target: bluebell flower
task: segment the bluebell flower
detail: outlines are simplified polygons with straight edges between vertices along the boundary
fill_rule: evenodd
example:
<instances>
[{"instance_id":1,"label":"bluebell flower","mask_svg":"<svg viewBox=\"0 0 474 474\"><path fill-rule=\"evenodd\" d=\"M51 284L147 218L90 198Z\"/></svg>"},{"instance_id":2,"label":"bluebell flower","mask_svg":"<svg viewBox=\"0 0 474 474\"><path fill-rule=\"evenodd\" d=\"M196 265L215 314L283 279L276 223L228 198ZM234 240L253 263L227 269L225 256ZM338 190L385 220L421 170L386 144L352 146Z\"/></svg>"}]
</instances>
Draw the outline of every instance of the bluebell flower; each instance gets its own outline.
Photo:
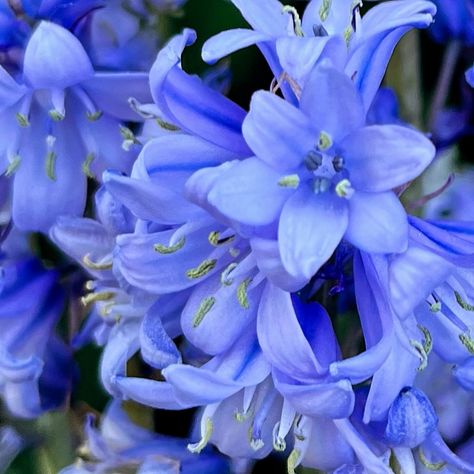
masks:
<instances>
[{"instance_id":1,"label":"bluebell flower","mask_svg":"<svg viewBox=\"0 0 474 474\"><path fill-rule=\"evenodd\" d=\"M353 77L362 94L364 105L368 108L379 86L393 49L403 35L411 28L424 28L430 25L436 10L432 2L420 1L413 2L401 1L386 2L371 9L361 20L359 10L361 2L350 0L335 3L318 0L310 1L301 20L295 8L284 6L277 0L265 0L256 4L238 0L233 2L254 30L239 29L222 32L205 43L203 50L203 60L213 62L234 51L253 44L257 44L265 56L287 99L294 102L296 98L290 87L291 83L295 81L302 87L308 74L321 57L328 56L343 67L349 77Z\"/></svg>"},{"instance_id":2,"label":"bluebell flower","mask_svg":"<svg viewBox=\"0 0 474 474\"><path fill-rule=\"evenodd\" d=\"M130 96L146 98L148 94L146 74L119 73L95 73L83 47L71 33L54 23L42 22L31 36L25 51L22 82L18 83L1 69L2 92L0 102L0 120L9 139L1 143L5 174L14 175L13 194L13 220L20 229L47 231L58 215L64 214L73 215L81 214L85 205L87 176L98 177L105 167L113 167L119 170L128 170L134 157L134 152L122 149L120 131L121 120L135 120L140 119L129 107L127 101ZM128 129L121 130L130 139Z\"/></svg>"},{"instance_id":3,"label":"bluebell flower","mask_svg":"<svg viewBox=\"0 0 474 474\"><path fill-rule=\"evenodd\" d=\"M273 225L284 267L294 277L310 279L332 254L342 238L368 252L402 252L407 246L407 225L406 214L392 189L412 180L426 168L434 157L434 147L423 135L409 128L396 125L366 126L362 102L351 80L331 66L322 64L312 72L302 92L299 109L269 92L256 92L252 98L251 109L243 124L243 135L256 156L240 162L227 163L216 169L204 169L194 174L187 184L189 195L197 202L204 202L207 208L243 225L265 228ZM324 222L324 231L319 225Z\"/></svg>"},{"instance_id":4,"label":"bluebell flower","mask_svg":"<svg viewBox=\"0 0 474 474\"><path fill-rule=\"evenodd\" d=\"M19 434L11 427L7 426L0 427L0 472L6 472L9 466L21 449L23 442Z\"/></svg>"},{"instance_id":5,"label":"bluebell flower","mask_svg":"<svg viewBox=\"0 0 474 474\"><path fill-rule=\"evenodd\" d=\"M86 440L81 452L82 456L87 458L86 462L80 459L75 464L60 471L63 474L73 474L102 473L109 470L132 469L141 474L161 473L166 474L184 473L193 474L197 472L205 474L224 473L230 472L229 463L224 457L216 453L207 452L198 457L192 455L186 448L186 440L153 433L132 423L118 401L113 401L108 407L101 419L99 428L94 427L94 416L89 415L85 425Z\"/></svg>"},{"instance_id":6,"label":"bluebell flower","mask_svg":"<svg viewBox=\"0 0 474 474\"><path fill-rule=\"evenodd\" d=\"M458 40L468 45L474 44L474 2L471 0L461 0L454 2L447 0L433 0L438 9L435 22L430 30L434 38L440 42L447 42L450 40Z\"/></svg>"},{"instance_id":7,"label":"bluebell flower","mask_svg":"<svg viewBox=\"0 0 474 474\"><path fill-rule=\"evenodd\" d=\"M44 270L38 261L30 257L3 261L2 289L0 295L1 307L0 318L5 329L1 334L0 373L0 394L7 408L16 416L29 418L38 416L46 410L60 406L71 389L73 370L71 355L69 351L54 333L56 324L62 312L64 303L64 295L57 282L58 274L51 270Z\"/></svg>"}]
</instances>

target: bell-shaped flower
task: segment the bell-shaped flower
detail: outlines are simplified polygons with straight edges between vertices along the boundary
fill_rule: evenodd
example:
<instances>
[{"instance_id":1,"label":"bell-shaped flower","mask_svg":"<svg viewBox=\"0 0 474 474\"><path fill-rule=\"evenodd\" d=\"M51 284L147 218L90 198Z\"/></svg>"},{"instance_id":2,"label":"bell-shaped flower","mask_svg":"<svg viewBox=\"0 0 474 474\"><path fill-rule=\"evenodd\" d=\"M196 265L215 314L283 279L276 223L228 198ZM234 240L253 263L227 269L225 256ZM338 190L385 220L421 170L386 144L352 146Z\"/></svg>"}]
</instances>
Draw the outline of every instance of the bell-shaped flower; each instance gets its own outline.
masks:
<instances>
[{"instance_id":1,"label":"bell-shaped flower","mask_svg":"<svg viewBox=\"0 0 474 474\"><path fill-rule=\"evenodd\" d=\"M94 427L94 416L89 415L85 424L85 430L86 438L82 453L90 459L86 462L79 461L75 464L61 470L59 474L73 474L100 473L132 468L139 474L153 473L172 474L183 473L192 474L198 472L205 474L230 472L227 460L223 456L210 452L205 452L199 457L192 455L186 448L186 440L154 433L134 424L117 401L113 401L107 408L101 419L99 428Z\"/></svg>"},{"instance_id":2,"label":"bell-shaped flower","mask_svg":"<svg viewBox=\"0 0 474 474\"><path fill-rule=\"evenodd\" d=\"M435 154L435 149L429 140L413 129L396 125L366 126L364 109L360 97L351 80L332 66L326 63L315 68L302 92L299 109L270 92L256 92L252 99L250 111L243 124L243 135L256 156L233 164L200 171L188 183L188 193L197 202L205 202L208 208L243 225L265 228L276 226L280 255L286 271L294 277L309 280L330 257L343 238L362 250L373 253L404 252L408 242L408 226L406 213L392 189L413 180L428 166ZM212 183L203 189L206 180Z\"/></svg>"},{"instance_id":3,"label":"bell-shaped flower","mask_svg":"<svg viewBox=\"0 0 474 474\"><path fill-rule=\"evenodd\" d=\"M0 394L6 406L14 415L27 418L36 417L46 410L58 407L63 403L71 388L73 367L71 355L64 345L54 334L55 326L63 310L64 296L57 282L58 275L55 271L43 269L39 262L32 258L24 258L16 260L6 261L3 264L2 289L0 295L0 318L2 325L0 360Z\"/></svg>"},{"instance_id":4,"label":"bell-shaped flower","mask_svg":"<svg viewBox=\"0 0 474 474\"><path fill-rule=\"evenodd\" d=\"M5 173L13 177L13 220L18 227L25 230L38 230L46 232L59 215L81 215L85 206L87 177L99 177L105 168L111 167L121 171L129 170L135 152L122 149L121 130L130 146L135 141L129 137L133 132L121 127L121 120L140 120L139 116L132 111L127 102L130 96L146 101L148 97L147 75L139 73L95 73L85 50L77 38L64 28L49 22L41 22L31 36L25 50L21 83L17 83L5 70L1 70L0 103L0 121L9 139L0 142Z\"/></svg>"}]
</instances>

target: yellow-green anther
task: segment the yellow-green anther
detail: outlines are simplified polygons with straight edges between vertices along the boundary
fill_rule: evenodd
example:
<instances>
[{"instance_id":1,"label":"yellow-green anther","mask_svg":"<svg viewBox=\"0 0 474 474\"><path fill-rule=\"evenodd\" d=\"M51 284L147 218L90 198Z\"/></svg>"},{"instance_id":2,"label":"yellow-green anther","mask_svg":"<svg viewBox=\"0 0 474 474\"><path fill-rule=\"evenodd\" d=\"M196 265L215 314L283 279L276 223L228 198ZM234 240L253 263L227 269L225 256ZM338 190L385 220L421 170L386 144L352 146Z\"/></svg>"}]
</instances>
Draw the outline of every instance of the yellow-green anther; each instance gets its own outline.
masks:
<instances>
[{"instance_id":1,"label":"yellow-green anther","mask_svg":"<svg viewBox=\"0 0 474 474\"><path fill-rule=\"evenodd\" d=\"M332 1L333 0L323 0L321 7L319 11L319 15L322 22L326 21L329 15L331 7Z\"/></svg>"},{"instance_id":2,"label":"yellow-green anther","mask_svg":"<svg viewBox=\"0 0 474 474\"><path fill-rule=\"evenodd\" d=\"M92 172L90 167L92 163L96 156L92 153L88 153L86 157L86 159L82 164L81 168L84 174L91 179L94 178L94 174Z\"/></svg>"},{"instance_id":3,"label":"yellow-green anther","mask_svg":"<svg viewBox=\"0 0 474 474\"><path fill-rule=\"evenodd\" d=\"M354 32L352 26L348 26L344 31L343 36L347 46L348 45L349 45L351 39Z\"/></svg>"},{"instance_id":4,"label":"yellow-green anther","mask_svg":"<svg viewBox=\"0 0 474 474\"><path fill-rule=\"evenodd\" d=\"M473 312L474 310L474 306L468 303L462 298L461 294L456 291L454 292L457 303L464 309L464 310Z\"/></svg>"},{"instance_id":5,"label":"yellow-green anther","mask_svg":"<svg viewBox=\"0 0 474 474\"><path fill-rule=\"evenodd\" d=\"M140 144L139 140L135 137L134 133L128 127L122 126L120 128L120 132L122 136L123 140L122 147L125 151L129 151L132 145L136 144Z\"/></svg>"},{"instance_id":6,"label":"yellow-green anther","mask_svg":"<svg viewBox=\"0 0 474 474\"><path fill-rule=\"evenodd\" d=\"M213 297L206 297L201 303L197 311L194 316L193 321L193 327L196 328L198 327L204 318L214 305L216 301L217 300Z\"/></svg>"},{"instance_id":7,"label":"yellow-green anther","mask_svg":"<svg viewBox=\"0 0 474 474\"><path fill-rule=\"evenodd\" d=\"M322 151L324 151L328 149L332 146L333 143L332 138L327 132L321 130L318 142L318 149Z\"/></svg>"},{"instance_id":8,"label":"yellow-green anther","mask_svg":"<svg viewBox=\"0 0 474 474\"><path fill-rule=\"evenodd\" d=\"M300 456L300 450L299 450L295 448L291 452L287 460L287 466L288 474L296 474L295 470L298 465L298 463Z\"/></svg>"},{"instance_id":9,"label":"yellow-green anther","mask_svg":"<svg viewBox=\"0 0 474 474\"><path fill-rule=\"evenodd\" d=\"M92 270L108 270L112 269L114 263L110 262L98 263L91 260L90 255L91 254L86 254L82 259L83 264L88 268Z\"/></svg>"},{"instance_id":10,"label":"yellow-green anther","mask_svg":"<svg viewBox=\"0 0 474 474\"><path fill-rule=\"evenodd\" d=\"M21 158L19 155L15 155L9 164L6 170L5 175L8 177L12 176L17 170L19 167L21 162Z\"/></svg>"},{"instance_id":11,"label":"yellow-green anther","mask_svg":"<svg viewBox=\"0 0 474 474\"><path fill-rule=\"evenodd\" d=\"M21 113L16 113L16 119L18 123L20 126L25 128L30 126L30 124L29 120L27 116Z\"/></svg>"},{"instance_id":12,"label":"yellow-green anther","mask_svg":"<svg viewBox=\"0 0 474 474\"><path fill-rule=\"evenodd\" d=\"M186 271L186 276L191 279L196 279L206 275L207 274L215 268L217 261L218 260L212 259L207 259L198 265L198 267Z\"/></svg>"},{"instance_id":13,"label":"yellow-green anther","mask_svg":"<svg viewBox=\"0 0 474 474\"><path fill-rule=\"evenodd\" d=\"M250 412L243 412L235 411L234 413L234 417L237 422L241 423L245 422L248 418L250 414Z\"/></svg>"},{"instance_id":14,"label":"yellow-green anther","mask_svg":"<svg viewBox=\"0 0 474 474\"><path fill-rule=\"evenodd\" d=\"M287 5L282 8L283 13L290 13L293 17L295 34L300 37L304 36L304 33L302 27L302 23L298 12L295 7Z\"/></svg>"},{"instance_id":15,"label":"yellow-green anther","mask_svg":"<svg viewBox=\"0 0 474 474\"><path fill-rule=\"evenodd\" d=\"M430 311L434 313L439 312L441 309L442 305L440 301L438 301L430 305Z\"/></svg>"},{"instance_id":16,"label":"yellow-green anther","mask_svg":"<svg viewBox=\"0 0 474 474\"><path fill-rule=\"evenodd\" d=\"M237 289L237 298L239 303L241 307L245 309L249 309L250 305L249 304L247 291L248 287L252 281L252 279L248 278L239 284L239 285Z\"/></svg>"},{"instance_id":17,"label":"yellow-green anther","mask_svg":"<svg viewBox=\"0 0 474 474\"><path fill-rule=\"evenodd\" d=\"M235 238L235 236L234 235L220 239L220 233L217 231L211 231L208 237L208 241L209 241L211 245L215 246L224 245L224 244L232 242Z\"/></svg>"},{"instance_id":18,"label":"yellow-green anther","mask_svg":"<svg viewBox=\"0 0 474 474\"><path fill-rule=\"evenodd\" d=\"M335 191L338 196L342 198L350 198L353 194L354 191L352 187L351 182L347 179L342 179L335 187Z\"/></svg>"},{"instance_id":19,"label":"yellow-green anther","mask_svg":"<svg viewBox=\"0 0 474 474\"><path fill-rule=\"evenodd\" d=\"M274 426L273 441L273 447L276 451L281 452L285 451L286 449L286 443L285 439L279 436L277 430L278 432L278 424Z\"/></svg>"},{"instance_id":20,"label":"yellow-green anther","mask_svg":"<svg viewBox=\"0 0 474 474\"><path fill-rule=\"evenodd\" d=\"M221 284L226 286L230 286L233 282L233 281L234 280L229 278L229 274L238 266L238 264L234 262L230 264L226 267L226 268L221 274Z\"/></svg>"},{"instance_id":21,"label":"yellow-green anther","mask_svg":"<svg viewBox=\"0 0 474 474\"><path fill-rule=\"evenodd\" d=\"M418 456L421 463L428 469L432 471L439 471L445 467L446 463L447 462L441 462L433 463L429 461L428 460L423 452L421 446L418 450Z\"/></svg>"},{"instance_id":22,"label":"yellow-green anther","mask_svg":"<svg viewBox=\"0 0 474 474\"><path fill-rule=\"evenodd\" d=\"M171 246L167 246L160 244L155 244L154 246L154 250L159 253L162 254L171 254L176 252L182 248L185 244L185 237L182 237L177 243Z\"/></svg>"},{"instance_id":23,"label":"yellow-green anther","mask_svg":"<svg viewBox=\"0 0 474 474\"><path fill-rule=\"evenodd\" d=\"M180 128L170 123L165 121L160 118L157 118L156 121L159 126L165 130L170 131L179 131L180 129Z\"/></svg>"},{"instance_id":24,"label":"yellow-green anther","mask_svg":"<svg viewBox=\"0 0 474 474\"><path fill-rule=\"evenodd\" d=\"M291 175L284 176L278 181L278 185L282 187L297 189L300 183L300 178L297 174L293 174Z\"/></svg>"},{"instance_id":25,"label":"yellow-green anther","mask_svg":"<svg viewBox=\"0 0 474 474\"><path fill-rule=\"evenodd\" d=\"M86 113L88 121L94 122L98 120L102 117L103 113L102 111L98 110L94 112L88 112Z\"/></svg>"},{"instance_id":26,"label":"yellow-green anther","mask_svg":"<svg viewBox=\"0 0 474 474\"><path fill-rule=\"evenodd\" d=\"M65 116L64 114L59 111L55 109L52 109L48 111L49 115L54 121L58 122L64 120Z\"/></svg>"},{"instance_id":27,"label":"yellow-green anther","mask_svg":"<svg viewBox=\"0 0 474 474\"><path fill-rule=\"evenodd\" d=\"M425 347L419 342L416 340L410 340L410 344L418 351L420 359L420 364L418 368L418 371L422 371L427 367L428 363L428 355L426 351L425 352Z\"/></svg>"},{"instance_id":28,"label":"yellow-green anther","mask_svg":"<svg viewBox=\"0 0 474 474\"><path fill-rule=\"evenodd\" d=\"M425 327L419 324L417 326L422 333L424 337L423 347L425 351L426 354L429 355L432 349L433 343L432 337L430 331Z\"/></svg>"},{"instance_id":29,"label":"yellow-green anther","mask_svg":"<svg viewBox=\"0 0 474 474\"><path fill-rule=\"evenodd\" d=\"M264 441L261 439L256 439L252 438L250 442L250 445L253 450L256 451L260 450L264 445Z\"/></svg>"},{"instance_id":30,"label":"yellow-green anther","mask_svg":"<svg viewBox=\"0 0 474 474\"><path fill-rule=\"evenodd\" d=\"M187 449L193 453L198 454L205 448L209 441L213 431L213 424L211 418L206 418L205 423L205 430L204 434L199 442L192 444L188 444Z\"/></svg>"},{"instance_id":31,"label":"yellow-green anther","mask_svg":"<svg viewBox=\"0 0 474 474\"><path fill-rule=\"evenodd\" d=\"M55 167L57 156L55 152L51 151L50 150L47 154L46 159L46 173L49 179L53 180L54 181L56 180Z\"/></svg>"},{"instance_id":32,"label":"yellow-green anther","mask_svg":"<svg viewBox=\"0 0 474 474\"><path fill-rule=\"evenodd\" d=\"M115 295L115 293L110 291L103 291L105 292L91 293L81 298L81 303L85 306L91 303L101 301L110 301Z\"/></svg>"},{"instance_id":33,"label":"yellow-green anther","mask_svg":"<svg viewBox=\"0 0 474 474\"><path fill-rule=\"evenodd\" d=\"M474 354L474 341L469 335L465 334L461 334L460 333L459 338L461 342L471 354Z\"/></svg>"}]
</instances>

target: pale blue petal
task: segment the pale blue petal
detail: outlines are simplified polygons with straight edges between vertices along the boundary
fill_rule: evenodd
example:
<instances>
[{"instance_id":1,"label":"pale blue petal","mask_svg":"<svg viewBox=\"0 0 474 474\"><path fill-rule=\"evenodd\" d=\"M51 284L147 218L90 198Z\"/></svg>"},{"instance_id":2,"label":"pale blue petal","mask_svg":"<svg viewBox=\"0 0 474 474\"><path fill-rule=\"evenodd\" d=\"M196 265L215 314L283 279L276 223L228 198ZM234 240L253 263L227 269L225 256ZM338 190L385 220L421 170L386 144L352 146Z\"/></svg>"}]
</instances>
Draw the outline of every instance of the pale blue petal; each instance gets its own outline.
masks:
<instances>
[{"instance_id":1,"label":"pale blue petal","mask_svg":"<svg viewBox=\"0 0 474 474\"><path fill-rule=\"evenodd\" d=\"M406 213L401 203L394 193L390 192L380 193L367 193L357 190L349 201L349 223L344 237L358 248L369 253L400 253L405 251L408 245L408 222Z\"/></svg>"},{"instance_id":2,"label":"pale blue petal","mask_svg":"<svg viewBox=\"0 0 474 474\"><path fill-rule=\"evenodd\" d=\"M280 219L278 232L279 246L283 264L289 273L295 276L303 276L310 279L325 262L329 259L340 242L347 228L348 220L348 204L346 200L330 192L315 194L307 187L302 187L285 203Z\"/></svg>"}]
</instances>

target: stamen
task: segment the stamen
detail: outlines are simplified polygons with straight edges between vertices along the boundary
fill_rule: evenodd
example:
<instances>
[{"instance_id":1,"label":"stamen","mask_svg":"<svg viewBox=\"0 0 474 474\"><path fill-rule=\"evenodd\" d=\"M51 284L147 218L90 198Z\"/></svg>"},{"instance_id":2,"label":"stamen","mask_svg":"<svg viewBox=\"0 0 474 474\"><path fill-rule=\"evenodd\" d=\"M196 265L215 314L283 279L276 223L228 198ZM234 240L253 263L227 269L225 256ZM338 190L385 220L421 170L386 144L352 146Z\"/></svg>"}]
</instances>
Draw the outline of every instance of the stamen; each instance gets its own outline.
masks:
<instances>
[{"instance_id":1,"label":"stamen","mask_svg":"<svg viewBox=\"0 0 474 474\"><path fill-rule=\"evenodd\" d=\"M91 254L87 254L83 257L82 261L84 265L88 268L92 270L111 270L113 266L113 262L110 262L112 261L100 263L102 262L95 262L91 260L90 255Z\"/></svg>"},{"instance_id":2,"label":"stamen","mask_svg":"<svg viewBox=\"0 0 474 474\"><path fill-rule=\"evenodd\" d=\"M423 347L425 351L426 354L429 355L431 351L433 346L433 342L431 334L429 330L425 327L419 324L417 326L418 328L422 333L424 337Z\"/></svg>"},{"instance_id":3,"label":"stamen","mask_svg":"<svg viewBox=\"0 0 474 474\"><path fill-rule=\"evenodd\" d=\"M318 149L322 151L324 151L330 148L333 144L332 138L331 135L324 131L321 131L320 134L318 142Z\"/></svg>"},{"instance_id":4,"label":"stamen","mask_svg":"<svg viewBox=\"0 0 474 474\"><path fill-rule=\"evenodd\" d=\"M347 46L348 45L349 45L351 39L354 32L353 28L350 24L344 31L343 36Z\"/></svg>"},{"instance_id":5,"label":"stamen","mask_svg":"<svg viewBox=\"0 0 474 474\"><path fill-rule=\"evenodd\" d=\"M300 460L300 450L299 450L295 448L291 452L287 460L287 466L288 474L296 474L296 468L299 464Z\"/></svg>"},{"instance_id":6,"label":"stamen","mask_svg":"<svg viewBox=\"0 0 474 474\"><path fill-rule=\"evenodd\" d=\"M53 89L51 92L51 100L53 108L48 112L51 118L55 121L60 121L64 120L65 116L65 108L64 104L65 100L65 94L63 90Z\"/></svg>"},{"instance_id":7,"label":"stamen","mask_svg":"<svg viewBox=\"0 0 474 474\"><path fill-rule=\"evenodd\" d=\"M417 370L421 372L422 371L427 367L428 363L428 355L425 350L424 346L419 342L416 340L410 340L410 344L417 350L420 358L420 364Z\"/></svg>"},{"instance_id":8,"label":"stamen","mask_svg":"<svg viewBox=\"0 0 474 474\"><path fill-rule=\"evenodd\" d=\"M211 418L206 417L204 424L204 431L201 439L198 443L192 444L188 444L187 448L191 453L199 454L206 446L209 441L213 431L213 423Z\"/></svg>"},{"instance_id":9,"label":"stamen","mask_svg":"<svg viewBox=\"0 0 474 474\"><path fill-rule=\"evenodd\" d=\"M65 115L58 111L59 110L51 109L48 113L49 115L53 120L58 122L64 120L65 116Z\"/></svg>"},{"instance_id":10,"label":"stamen","mask_svg":"<svg viewBox=\"0 0 474 474\"><path fill-rule=\"evenodd\" d=\"M474 306L470 304L465 301L464 300L460 293L456 291L454 291L455 297L457 302L464 310L472 312L474 311Z\"/></svg>"},{"instance_id":11,"label":"stamen","mask_svg":"<svg viewBox=\"0 0 474 474\"><path fill-rule=\"evenodd\" d=\"M120 132L124 140L122 144L122 148L126 151L129 151L133 145L138 144L136 145L141 145L141 143L135 136L133 132L129 128L124 126L120 126Z\"/></svg>"},{"instance_id":12,"label":"stamen","mask_svg":"<svg viewBox=\"0 0 474 474\"><path fill-rule=\"evenodd\" d=\"M233 281L233 279L229 278L230 273L238 266L238 264L234 262L230 264L229 264L226 268L221 274L221 284L227 286L228 286L232 285Z\"/></svg>"},{"instance_id":13,"label":"stamen","mask_svg":"<svg viewBox=\"0 0 474 474\"><path fill-rule=\"evenodd\" d=\"M179 131L180 129L180 128L170 123L165 121L160 118L157 118L156 121L159 126L165 130L174 132L175 131Z\"/></svg>"},{"instance_id":14,"label":"stamen","mask_svg":"<svg viewBox=\"0 0 474 474\"><path fill-rule=\"evenodd\" d=\"M162 244L155 244L154 246L154 250L159 253L162 254L171 254L176 252L179 250L184 246L186 241L185 237L183 237L175 244L170 246L166 246Z\"/></svg>"},{"instance_id":15,"label":"stamen","mask_svg":"<svg viewBox=\"0 0 474 474\"><path fill-rule=\"evenodd\" d=\"M235 241L235 235L233 235L226 237L222 238L220 237L220 233L217 231L213 231L209 234L208 239L210 243L210 244L217 247L217 246L232 242L234 239Z\"/></svg>"},{"instance_id":16,"label":"stamen","mask_svg":"<svg viewBox=\"0 0 474 474\"><path fill-rule=\"evenodd\" d=\"M207 259L198 265L198 267L186 271L186 276L191 279L196 279L206 275L207 274L215 268L217 261L218 260L212 259Z\"/></svg>"},{"instance_id":17,"label":"stamen","mask_svg":"<svg viewBox=\"0 0 474 474\"><path fill-rule=\"evenodd\" d=\"M92 122L99 120L103 116L103 112L97 109L97 108L85 90L80 87L76 86L72 88L76 95L86 109L86 115L88 119Z\"/></svg>"},{"instance_id":18,"label":"stamen","mask_svg":"<svg viewBox=\"0 0 474 474\"><path fill-rule=\"evenodd\" d=\"M286 4L283 8L283 13L288 13L292 15L293 17L295 34L300 37L304 36L304 33L302 29L302 23L298 12L295 7L287 5Z\"/></svg>"},{"instance_id":19,"label":"stamen","mask_svg":"<svg viewBox=\"0 0 474 474\"><path fill-rule=\"evenodd\" d=\"M193 327L196 328L198 327L204 318L209 312L215 304L216 300L214 297L208 297L203 300L197 311L194 316L193 321Z\"/></svg>"},{"instance_id":20,"label":"stamen","mask_svg":"<svg viewBox=\"0 0 474 474\"><path fill-rule=\"evenodd\" d=\"M351 182L347 179L343 179L336 185L335 190L336 193L339 197L344 198L350 199L353 195L354 194L354 190L352 187Z\"/></svg>"},{"instance_id":21,"label":"stamen","mask_svg":"<svg viewBox=\"0 0 474 474\"><path fill-rule=\"evenodd\" d=\"M82 164L81 168L84 174L88 177L92 179L96 177L94 175L92 172L90 167L96 156L92 153L88 153L86 157L86 159Z\"/></svg>"},{"instance_id":22,"label":"stamen","mask_svg":"<svg viewBox=\"0 0 474 474\"><path fill-rule=\"evenodd\" d=\"M419 447L418 450L418 456L421 463L428 469L432 471L439 471L444 468L447 463L445 462L441 462L433 463L429 461L428 460L425 455L421 447Z\"/></svg>"},{"instance_id":23,"label":"stamen","mask_svg":"<svg viewBox=\"0 0 474 474\"><path fill-rule=\"evenodd\" d=\"M300 178L297 174L294 174L290 175L284 176L278 181L278 185L282 187L290 188L294 189L298 188L298 187L300 183Z\"/></svg>"},{"instance_id":24,"label":"stamen","mask_svg":"<svg viewBox=\"0 0 474 474\"><path fill-rule=\"evenodd\" d=\"M7 177L9 177L13 175L18 169L21 163L21 158L19 155L15 155L10 162L6 170L5 175Z\"/></svg>"},{"instance_id":25,"label":"stamen","mask_svg":"<svg viewBox=\"0 0 474 474\"><path fill-rule=\"evenodd\" d=\"M17 114L16 112L16 118L18 123L21 127L26 128L30 126L30 122L29 121L28 116L18 112Z\"/></svg>"},{"instance_id":26,"label":"stamen","mask_svg":"<svg viewBox=\"0 0 474 474\"><path fill-rule=\"evenodd\" d=\"M239 285L237 289L237 298L240 305L243 309L249 309L250 305L249 304L247 292L248 287L252 281L252 279L251 278L247 278L241 283Z\"/></svg>"},{"instance_id":27,"label":"stamen","mask_svg":"<svg viewBox=\"0 0 474 474\"><path fill-rule=\"evenodd\" d=\"M55 182L56 178L55 171L55 167L57 156L55 152L51 151L50 150L47 154L46 159L46 173L49 179L50 179Z\"/></svg>"},{"instance_id":28,"label":"stamen","mask_svg":"<svg viewBox=\"0 0 474 474\"><path fill-rule=\"evenodd\" d=\"M114 297L116 293L109 291L105 291L103 292L93 293L89 293L89 294L81 298L81 303L85 306L91 303L101 301L109 301Z\"/></svg>"},{"instance_id":29,"label":"stamen","mask_svg":"<svg viewBox=\"0 0 474 474\"><path fill-rule=\"evenodd\" d=\"M331 7L332 1L333 0L323 0L319 13L320 18L322 22L326 21L329 15Z\"/></svg>"},{"instance_id":30,"label":"stamen","mask_svg":"<svg viewBox=\"0 0 474 474\"><path fill-rule=\"evenodd\" d=\"M103 116L103 112L99 110L98 110L94 112L86 112L87 119L92 122L94 122L98 120Z\"/></svg>"},{"instance_id":31,"label":"stamen","mask_svg":"<svg viewBox=\"0 0 474 474\"><path fill-rule=\"evenodd\" d=\"M442 305L443 304L439 301L437 301L430 305L430 311L434 313L441 311Z\"/></svg>"},{"instance_id":32,"label":"stamen","mask_svg":"<svg viewBox=\"0 0 474 474\"><path fill-rule=\"evenodd\" d=\"M460 333L459 338L461 342L471 354L474 354L474 340L467 334L461 334Z\"/></svg>"},{"instance_id":33,"label":"stamen","mask_svg":"<svg viewBox=\"0 0 474 474\"><path fill-rule=\"evenodd\" d=\"M286 443L285 439L280 437L278 434L280 423L281 422L277 422L274 427L273 430L272 434L273 440L273 446L275 450L281 452L285 451L286 447Z\"/></svg>"},{"instance_id":34,"label":"stamen","mask_svg":"<svg viewBox=\"0 0 474 474\"><path fill-rule=\"evenodd\" d=\"M29 116L31 105L32 98L32 94L31 93L26 95L21 103L20 110L16 114L16 119L18 123L21 127L25 128L30 126Z\"/></svg>"}]
</instances>

